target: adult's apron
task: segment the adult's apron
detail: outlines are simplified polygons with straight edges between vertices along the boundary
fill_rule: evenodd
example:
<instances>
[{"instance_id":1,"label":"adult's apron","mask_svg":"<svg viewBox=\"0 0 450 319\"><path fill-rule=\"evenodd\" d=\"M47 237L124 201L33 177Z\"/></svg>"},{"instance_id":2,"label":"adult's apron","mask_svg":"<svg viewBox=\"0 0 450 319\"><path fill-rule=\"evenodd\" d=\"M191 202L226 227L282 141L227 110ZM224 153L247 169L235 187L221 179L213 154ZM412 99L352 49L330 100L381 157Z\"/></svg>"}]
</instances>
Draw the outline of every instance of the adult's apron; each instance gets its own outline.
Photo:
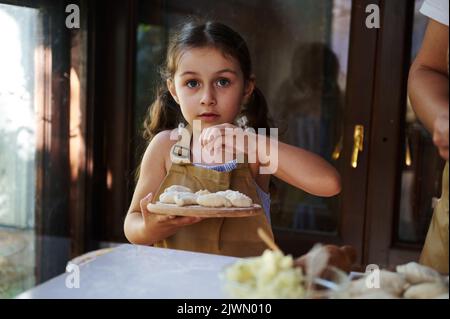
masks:
<instances>
[{"instance_id":1,"label":"adult's apron","mask_svg":"<svg viewBox=\"0 0 450 319\"><path fill-rule=\"evenodd\" d=\"M449 252L449 165L447 161L444 170L442 180L442 194L435 207L423 249L420 258L420 263L431 267L444 274L448 274Z\"/></svg>"},{"instance_id":2,"label":"adult's apron","mask_svg":"<svg viewBox=\"0 0 450 319\"><path fill-rule=\"evenodd\" d=\"M261 255L267 247L257 234L257 230L260 226L267 234L273 238L273 234L265 214L261 213L255 216L231 218L207 218L195 224L182 227L173 235L160 242L155 243L154 246L231 256L244 257ZM256 189L255 182L251 174L247 160L242 163L238 163L237 168L229 172L221 172L210 169L195 166L190 162L192 130L188 127L189 134L183 134L181 139L171 148L172 162L170 169L152 200L152 204L156 202L163 191L171 185L181 185L189 187L195 192L202 189L207 189L211 192L223 191L229 189L238 191L250 197L256 203L262 205Z\"/></svg>"}]
</instances>

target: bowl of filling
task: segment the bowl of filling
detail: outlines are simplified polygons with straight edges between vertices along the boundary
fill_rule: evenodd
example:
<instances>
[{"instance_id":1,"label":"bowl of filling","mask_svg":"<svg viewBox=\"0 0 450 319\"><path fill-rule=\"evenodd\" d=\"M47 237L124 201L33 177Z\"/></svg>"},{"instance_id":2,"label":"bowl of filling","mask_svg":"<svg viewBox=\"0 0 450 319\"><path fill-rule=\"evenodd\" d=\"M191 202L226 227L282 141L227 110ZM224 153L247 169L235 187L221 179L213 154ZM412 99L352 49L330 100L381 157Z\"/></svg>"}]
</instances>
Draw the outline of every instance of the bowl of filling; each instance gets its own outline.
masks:
<instances>
[{"instance_id":1,"label":"bowl of filling","mask_svg":"<svg viewBox=\"0 0 450 319\"><path fill-rule=\"evenodd\" d=\"M294 259L291 255L285 255L281 252L267 249L261 256L240 259L232 264L226 266L220 274L220 278L222 282L222 286L227 297L232 298L257 299L272 299L339 298L340 294L347 286L349 282L347 274L336 267L328 266L318 274L310 274L304 273L303 268L295 266Z\"/></svg>"},{"instance_id":2,"label":"bowl of filling","mask_svg":"<svg viewBox=\"0 0 450 319\"><path fill-rule=\"evenodd\" d=\"M251 299L255 298L268 299L278 298L289 299L293 298L296 299L305 297L305 286L304 277L301 269L294 266L294 262L292 256L284 254L278 251L265 250L262 256L245 258L241 259L225 268L220 275L222 281L225 294L231 298L244 298Z\"/></svg>"}]
</instances>

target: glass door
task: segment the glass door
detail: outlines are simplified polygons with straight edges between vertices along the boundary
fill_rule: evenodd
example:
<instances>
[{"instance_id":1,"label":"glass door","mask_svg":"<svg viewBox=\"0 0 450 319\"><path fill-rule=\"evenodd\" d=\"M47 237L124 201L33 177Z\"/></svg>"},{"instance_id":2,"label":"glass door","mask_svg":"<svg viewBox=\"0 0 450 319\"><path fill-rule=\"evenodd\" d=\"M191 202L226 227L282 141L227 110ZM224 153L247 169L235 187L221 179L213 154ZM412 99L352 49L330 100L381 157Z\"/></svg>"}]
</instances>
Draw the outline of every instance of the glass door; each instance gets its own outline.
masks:
<instances>
[{"instance_id":1,"label":"glass door","mask_svg":"<svg viewBox=\"0 0 450 319\"><path fill-rule=\"evenodd\" d=\"M0 298L10 298L27 289L64 272L66 264L71 257L72 245L71 238L77 234L77 219L70 216L81 216L82 212L76 214L70 204L71 184L70 156L77 149L69 142L77 139L76 129L71 131L70 118L76 120L83 117L70 111L83 104L77 98L81 85L76 87L76 80L80 78L83 85L84 74L78 72L78 66L70 73L71 59L77 52L77 43L72 49L70 32L65 23L66 15L64 3L44 0L34 1L18 0L0 4L0 41L2 45L0 52L0 275ZM72 184L79 185L81 178L77 177ZM82 198L77 198L72 201L78 204ZM73 65L78 63L73 59Z\"/></svg>"}]
</instances>

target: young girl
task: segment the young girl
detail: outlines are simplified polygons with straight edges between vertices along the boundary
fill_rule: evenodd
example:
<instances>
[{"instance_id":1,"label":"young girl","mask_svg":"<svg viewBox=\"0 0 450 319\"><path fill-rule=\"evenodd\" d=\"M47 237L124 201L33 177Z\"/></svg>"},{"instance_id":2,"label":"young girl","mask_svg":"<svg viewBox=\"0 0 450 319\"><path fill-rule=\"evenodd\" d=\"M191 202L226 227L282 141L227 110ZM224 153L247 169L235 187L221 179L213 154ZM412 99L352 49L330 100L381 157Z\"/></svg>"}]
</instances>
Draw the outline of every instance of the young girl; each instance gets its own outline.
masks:
<instances>
[{"instance_id":1,"label":"young girl","mask_svg":"<svg viewBox=\"0 0 450 319\"><path fill-rule=\"evenodd\" d=\"M260 255L267 247L257 235L257 228L261 227L273 237L270 222L270 198L268 192L270 174L260 174L260 163L267 163L267 158L258 157L255 163L238 163L234 161L219 165L211 166L204 163L192 163L191 134L178 141L171 139L171 131L183 122L192 134L194 120L201 120L201 146L208 142L213 128L223 133L225 128L234 128L235 120L244 115L248 118L248 125L253 128L269 128L265 98L256 86L247 45L239 34L221 23L209 22L202 24L190 22L171 38L163 77L166 83L158 92L156 100L151 107L150 122L146 122L146 133L151 140L142 159L139 177L130 207L124 223L125 235L131 243L242 257ZM194 190L207 189L211 192L229 189L236 190L250 197L264 208L265 214L250 217L234 218L208 218L159 215L147 210L147 203L156 202L164 189L172 185L184 185ZM311 153L293 146L278 142L278 164L274 175L292 185L317 196L333 196L340 192L340 179L336 170L324 160ZM262 143L269 146L268 140L259 135L257 147L261 147ZM250 153L250 149L242 149L243 153Z\"/></svg>"}]
</instances>

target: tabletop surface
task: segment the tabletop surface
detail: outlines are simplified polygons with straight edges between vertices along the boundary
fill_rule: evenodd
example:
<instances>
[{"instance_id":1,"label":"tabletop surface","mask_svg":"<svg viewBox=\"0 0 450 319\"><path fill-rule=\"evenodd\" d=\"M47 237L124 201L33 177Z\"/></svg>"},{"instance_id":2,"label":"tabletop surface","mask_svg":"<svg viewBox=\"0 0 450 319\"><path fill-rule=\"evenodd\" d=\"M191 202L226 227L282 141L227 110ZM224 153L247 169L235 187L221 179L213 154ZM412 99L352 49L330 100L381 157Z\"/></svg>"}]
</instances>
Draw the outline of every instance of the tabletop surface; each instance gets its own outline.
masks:
<instances>
[{"instance_id":1,"label":"tabletop surface","mask_svg":"<svg viewBox=\"0 0 450 319\"><path fill-rule=\"evenodd\" d=\"M124 244L114 248L110 251L87 262L80 264L77 270L72 269L19 295L17 298L171 298L196 299L225 298L219 274L226 266L235 262L238 258L208 254L127 244ZM79 288L74 279L78 271L79 277Z\"/></svg>"}]
</instances>

